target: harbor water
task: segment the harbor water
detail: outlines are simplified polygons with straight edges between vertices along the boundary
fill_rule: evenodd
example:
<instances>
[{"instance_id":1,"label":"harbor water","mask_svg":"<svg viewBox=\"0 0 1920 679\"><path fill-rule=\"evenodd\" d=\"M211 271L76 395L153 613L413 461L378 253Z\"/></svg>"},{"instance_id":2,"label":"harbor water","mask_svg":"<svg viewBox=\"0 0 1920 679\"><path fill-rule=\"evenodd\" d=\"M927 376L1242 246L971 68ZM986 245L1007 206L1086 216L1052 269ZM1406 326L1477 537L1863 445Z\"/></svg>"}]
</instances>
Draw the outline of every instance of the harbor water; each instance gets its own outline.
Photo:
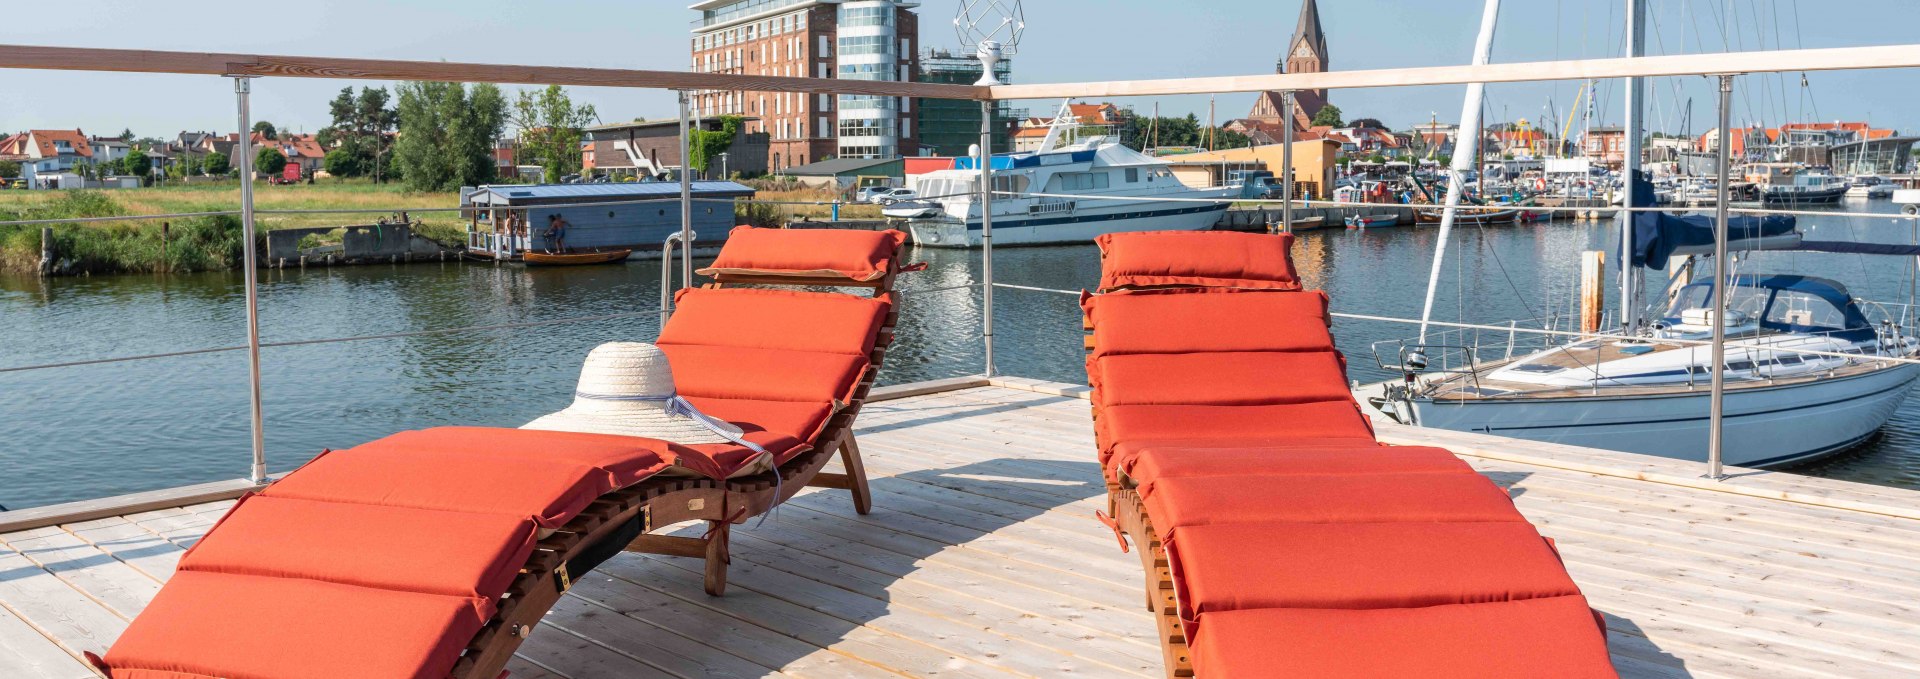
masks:
<instances>
[{"instance_id":1,"label":"harbor water","mask_svg":"<svg viewBox=\"0 0 1920 679\"><path fill-rule=\"evenodd\" d=\"M622 265L546 270L465 262L262 271L262 340L270 343L617 315L622 317L584 322L267 348L263 353L267 454L270 471L287 471L327 448L348 447L401 430L442 425L515 426L568 405L582 357L601 341L650 340L658 332L659 262L635 261ZM0 373L0 504L14 509L244 476L250 463L245 351L227 351L139 361ZM0 279L0 368L243 345L243 284L238 272L183 275ZM1578 296L1579 252L1615 247L1613 222L1561 222L1520 226L1465 227L1455 232L1437 294L1436 319L1491 324L1571 313ZM1437 232L1404 227L1355 232L1338 228L1301 234L1295 257L1308 286L1329 291L1336 311L1417 319ZM937 290L979 281L979 251L915 249L911 256L930 268L905 278L905 310L882 382L901 383L979 373L982 363L979 289ZM1085 381L1079 310L1074 295L1002 288L996 292L996 361L1002 374L1080 383ZM1863 299L1904 303L1912 292L1912 261L1903 258L1807 253L1767 253L1742 259L1737 271L1816 274L1845 282ZM1920 402L1910 400L1869 446L1795 471L1875 484L1920 488ZM1000 249L995 262L1000 283L1076 290L1096 285L1100 261L1093 246ZM1375 365L1370 344L1416 334L1410 325L1343 320L1334 329L1357 381L1393 378ZM1914 238L1912 221L1890 218L1812 217L1800 222L1819 239L1906 243ZM1847 201L1843 209L1893 211L1887 202ZM1664 289L1664 272L1653 272L1649 290Z\"/></svg>"}]
</instances>

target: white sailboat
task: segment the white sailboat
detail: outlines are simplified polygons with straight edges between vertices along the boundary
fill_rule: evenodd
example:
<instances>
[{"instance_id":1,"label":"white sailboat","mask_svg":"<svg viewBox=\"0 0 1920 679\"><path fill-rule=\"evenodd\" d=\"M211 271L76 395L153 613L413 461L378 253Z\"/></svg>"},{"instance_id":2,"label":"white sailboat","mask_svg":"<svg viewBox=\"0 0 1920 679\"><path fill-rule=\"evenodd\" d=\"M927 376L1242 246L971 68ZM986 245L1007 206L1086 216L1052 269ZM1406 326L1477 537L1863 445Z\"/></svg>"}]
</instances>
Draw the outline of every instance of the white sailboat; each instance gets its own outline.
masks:
<instances>
[{"instance_id":1,"label":"white sailboat","mask_svg":"<svg viewBox=\"0 0 1920 679\"><path fill-rule=\"evenodd\" d=\"M1402 379L1361 388L1361 395L1380 413L1400 423L1706 461L1717 442L1722 463L1755 468L1796 464L1854 447L1878 432L1920 378L1920 365L1902 361L1920 356L1920 342L1906 332L1913 326L1911 299L1900 315L1857 302L1840 283L1810 276L1720 275L1729 262L1719 258L1714 276L1673 290L1665 313L1645 324L1639 316L1639 265L1663 269L1670 255L1782 249L1918 256L1920 247L1806 241L1790 217L1729 219L1719 244L1711 221L1648 213L1621 220L1621 266L1621 325L1616 334L1588 337L1515 355L1513 341L1488 345L1460 340L1462 333L1428 334L1428 321L1454 207L1449 206L1438 245L1419 338L1374 346L1382 367L1401 371ZM1626 208L1653 205L1652 184L1634 181L1640 162L1642 82L1634 77L1627 87ZM1644 2L1629 2L1629 55L1644 51ZM1716 319L1715 287L1725 280L1726 312ZM1479 90L1469 89L1466 120L1478 106ZM1686 284L1691 259L1674 279Z\"/></svg>"},{"instance_id":2,"label":"white sailboat","mask_svg":"<svg viewBox=\"0 0 1920 679\"><path fill-rule=\"evenodd\" d=\"M1174 176L1169 162L1137 152L1109 136L1091 136L1064 146L1060 139L1077 124L1065 106L1037 151L993 155L990 160L995 194L991 204L995 245L1031 245L1085 243L1104 233L1167 230L1204 230L1214 226L1236 197L1251 197L1249 192L1265 188L1249 182L1217 187L1189 187ZM926 199L892 204L882 211L888 218L903 219L917 244L939 247L978 247L982 244L978 164L975 157L957 159L956 168L921 175L914 188Z\"/></svg>"}]
</instances>

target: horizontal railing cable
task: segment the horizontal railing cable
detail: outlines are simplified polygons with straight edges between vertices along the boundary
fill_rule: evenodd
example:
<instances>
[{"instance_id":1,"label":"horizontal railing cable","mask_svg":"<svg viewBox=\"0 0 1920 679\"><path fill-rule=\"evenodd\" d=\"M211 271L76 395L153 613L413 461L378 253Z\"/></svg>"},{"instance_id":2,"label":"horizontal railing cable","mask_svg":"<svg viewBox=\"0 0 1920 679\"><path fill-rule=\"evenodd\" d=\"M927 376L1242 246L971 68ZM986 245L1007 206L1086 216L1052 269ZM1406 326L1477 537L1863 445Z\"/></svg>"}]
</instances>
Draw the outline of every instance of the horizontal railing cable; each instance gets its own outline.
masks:
<instances>
[{"instance_id":1,"label":"horizontal railing cable","mask_svg":"<svg viewBox=\"0 0 1920 679\"><path fill-rule=\"evenodd\" d=\"M1711 341L1673 338L1655 338L1635 337L1598 333L1588 333L1509 326L1446 322L1436 320L1427 322L1431 326L1553 336L1584 340L1597 339L1631 339L1649 342L1701 346L1711 346ZM1863 360L1883 361L1910 364L1920 364L1920 358L1910 358L1804 349L1732 343L1735 347L1759 348L1767 351ZM1341 319L1420 325L1420 320L1361 314L1330 312L1330 316ZM994 287L1000 287L1079 296L1081 291L995 283Z\"/></svg>"},{"instance_id":2,"label":"horizontal railing cable","mask_svg":"<svg viewBox=\"0 0 1920 679\"><path fill-rule=\"evenodd\" d=\"M295 347L339 343L394 339L457 333L517 329L575 323L581 323L658 316L657 309L644 312L638 312L488 325L426 330L351 337L264 342L259 346L266 348ZM0 373L5 373L147 360L247 350L246 346L221 347L141 355L0 368Z\"/></svg>"}]
</instances>

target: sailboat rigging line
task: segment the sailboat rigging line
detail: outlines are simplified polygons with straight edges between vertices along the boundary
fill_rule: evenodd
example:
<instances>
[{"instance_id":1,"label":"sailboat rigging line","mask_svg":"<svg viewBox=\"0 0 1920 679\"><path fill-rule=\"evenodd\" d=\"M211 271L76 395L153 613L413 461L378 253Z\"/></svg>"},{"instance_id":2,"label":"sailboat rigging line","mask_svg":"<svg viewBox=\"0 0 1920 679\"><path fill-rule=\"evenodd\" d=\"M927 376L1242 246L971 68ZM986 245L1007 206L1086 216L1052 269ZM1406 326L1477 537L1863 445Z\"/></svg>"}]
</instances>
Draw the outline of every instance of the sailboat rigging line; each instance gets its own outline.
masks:
<instances>
[{"instance_id":1,"label":"sailboat rigging line","mask_svg":"<svg viewBox=\"0 0 1920 679\"><path fill-rule=\"evenodd\" d=\"M1920 215L1885 213L1730 207L1731 212L1743 214L1873 218L1882 218L1899 221L1920 219ZM1541 212L1667 212L1679 214L1695 212L1711 212L1711 207L1690 208L1660 207L1645 207L1627 208L1616 206L1581 207L1577 206L1530 206L1526 210ZM1028 198L1061 198L1091 200L1112 200L1145 199L1150 197L1115 194L1086 194L1045 192L1025 193L994 190L995 197ZM1378 204L1299 199L1295 201L1295 206L1355 209L1369 207L1434 208L1440 206L1431 204ZM1152 200L1160 202L1217 203L1276 205L1286 202L1282 199L1225 198L1188 198L1151 196ZM1479 209L1499 208L1497 204L1472 206ZM714 201L726 201L731 199L695 199Z\"/></svg>"}]
</instances>

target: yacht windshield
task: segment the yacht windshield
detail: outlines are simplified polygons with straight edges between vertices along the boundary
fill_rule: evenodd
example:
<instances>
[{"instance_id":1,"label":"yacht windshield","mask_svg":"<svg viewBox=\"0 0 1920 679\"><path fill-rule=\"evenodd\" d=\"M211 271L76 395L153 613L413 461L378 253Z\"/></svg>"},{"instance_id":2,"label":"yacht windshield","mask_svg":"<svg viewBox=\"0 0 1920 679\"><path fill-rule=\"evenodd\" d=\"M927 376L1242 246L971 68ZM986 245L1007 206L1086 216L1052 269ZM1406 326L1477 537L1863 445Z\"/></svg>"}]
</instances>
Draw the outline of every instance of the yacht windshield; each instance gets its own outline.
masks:
<instances>
[{"instance_id":1,"label":"yacht windshield","mask_svg":"<svg viewBox=\"0 0 1920 679\"><path fill-rule=\"evenodd\" d=\"M1757 319L1761 328L1782 332L1851 334L1857 332L1870 332L1870 325L1845 291L1837 284L1817 279L1793 277L1771 277L1756 279L1742 275L1729 290L1730 320ZM1667 312L1668 321L1675 323L1685 323L1690 311L1711 308L1712 283L1694 283L1682 289Z\"/></svg>"}]
</instances>

